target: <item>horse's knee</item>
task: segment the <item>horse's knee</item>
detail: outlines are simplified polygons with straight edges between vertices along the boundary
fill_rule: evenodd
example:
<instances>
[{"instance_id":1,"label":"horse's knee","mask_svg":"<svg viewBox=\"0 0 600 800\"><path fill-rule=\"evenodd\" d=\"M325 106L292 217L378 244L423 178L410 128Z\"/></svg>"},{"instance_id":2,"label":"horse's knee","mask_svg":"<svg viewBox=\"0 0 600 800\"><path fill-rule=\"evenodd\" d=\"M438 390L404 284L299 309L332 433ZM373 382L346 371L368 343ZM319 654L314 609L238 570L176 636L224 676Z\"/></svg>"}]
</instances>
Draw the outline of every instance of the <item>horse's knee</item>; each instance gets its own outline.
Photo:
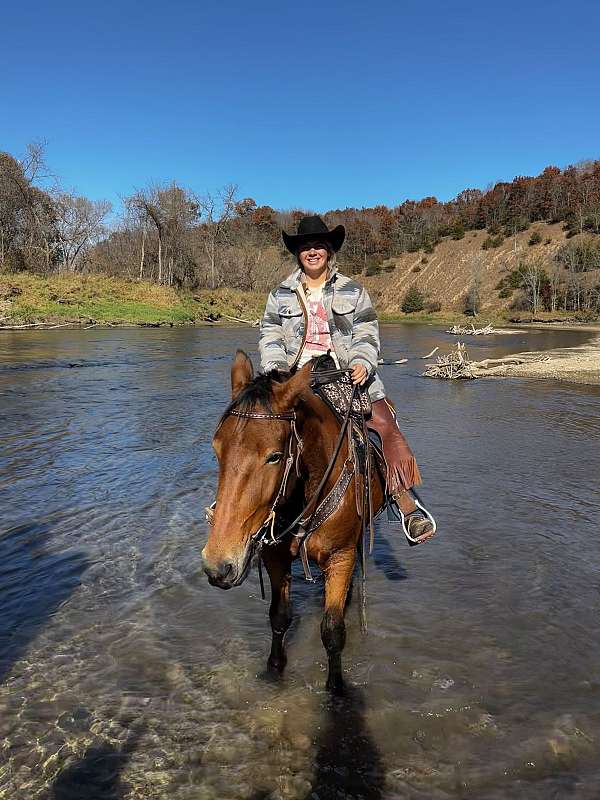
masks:
<instances>
[{"instance_id":1,"label":"horse's knee","mask_svg":"<svg viewBox=\"0 0 600 800\"><path fill-rule=\"evenodd\" d=\"M324 615L321 624L321 636L324 647L328 653L340 653L343 649L345 645L346 633L344 620L342 614L328 611Z\"/></svg>"}]
</instances>

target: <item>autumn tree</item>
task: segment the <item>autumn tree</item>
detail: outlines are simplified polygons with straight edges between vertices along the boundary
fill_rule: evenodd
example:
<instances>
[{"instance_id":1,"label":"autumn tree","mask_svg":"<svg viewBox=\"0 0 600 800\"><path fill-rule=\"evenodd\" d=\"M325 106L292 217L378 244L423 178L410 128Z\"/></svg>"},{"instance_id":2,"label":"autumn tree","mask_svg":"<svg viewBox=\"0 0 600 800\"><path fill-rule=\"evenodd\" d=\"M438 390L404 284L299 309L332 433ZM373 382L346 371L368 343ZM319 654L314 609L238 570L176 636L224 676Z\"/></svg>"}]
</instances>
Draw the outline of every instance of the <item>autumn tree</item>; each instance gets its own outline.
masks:
<instances>
[{"instance_id":1,"label":"autumn tree","mask_svg":"<svg viewBox=\"0 0 600 800\"><path fill-rule=\"evenodd\" d=\"M543 262L540 257L523 260L519 266L519 271L521 278L522 286L525 290L529 302L534 315L537 313L540 303L541 292L544 283L548 283L548 278L543 268Z\"/></svg>"}]
</instances>

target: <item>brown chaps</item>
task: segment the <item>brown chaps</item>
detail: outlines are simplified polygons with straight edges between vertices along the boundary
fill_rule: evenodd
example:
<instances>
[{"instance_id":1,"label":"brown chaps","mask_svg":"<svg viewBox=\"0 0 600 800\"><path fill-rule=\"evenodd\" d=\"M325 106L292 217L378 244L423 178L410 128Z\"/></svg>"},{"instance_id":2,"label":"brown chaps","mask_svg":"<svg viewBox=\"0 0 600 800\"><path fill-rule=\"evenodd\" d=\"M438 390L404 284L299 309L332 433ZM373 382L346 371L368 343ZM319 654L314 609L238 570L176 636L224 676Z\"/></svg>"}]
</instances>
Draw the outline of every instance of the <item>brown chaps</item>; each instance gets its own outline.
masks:
<instances>
[{"instance_id":1,"label":"brown chaps","mask_svg":"<svg viewBox=\"0 0 600 800\"><path fill-rule=\"evenodd\" d=\"M372 416L367 422L368 427L376 432L381 438L384 456L387 467L387 484L388 492L395 498L404 514L409 514L417 509L411 494L407 491L410 487L421 484L421 477L416 460L404 436L398 427L395 414L386 398L372 402Z\"/></svg>"}]
</instances>

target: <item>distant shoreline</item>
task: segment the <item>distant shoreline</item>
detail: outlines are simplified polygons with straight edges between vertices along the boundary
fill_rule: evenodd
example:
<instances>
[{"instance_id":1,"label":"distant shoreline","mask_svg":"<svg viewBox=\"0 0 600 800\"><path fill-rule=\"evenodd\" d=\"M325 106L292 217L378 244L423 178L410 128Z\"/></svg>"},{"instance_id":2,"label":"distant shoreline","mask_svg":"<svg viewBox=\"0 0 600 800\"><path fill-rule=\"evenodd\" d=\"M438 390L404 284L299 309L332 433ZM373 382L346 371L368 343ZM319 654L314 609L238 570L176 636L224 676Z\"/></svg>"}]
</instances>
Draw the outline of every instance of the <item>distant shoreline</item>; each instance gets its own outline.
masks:
<instances>
[{"instance_id":1,"label":"distant shoreline","mask_svg":"<svg viewBox=\"0 0 600 800\"><path fill-rule=\"evenodd\" d=\"M263 291L244 291L225 288L192 291L99 275L69 275L46 277L24 273L2 273L0 277L0 334L76 329L81 331L118 328L173 328L177 327L220 328L256 326L263 313L266 295ZM531 377L600 385L600 335L586 345L546 352L550 358L544 361L495 368L492 377ZM439 326L464 325L473 322L478 328L490 323L496 328L543 329L586 331L600 333L600 322L575 322L572 314L565 314L565 322L520 322L520 314L500 309L488 309L475 318L453 311L379 314L381 325L400 324ZM556 320L561 314L544 312L536 317ZM457 338L469 343L469 335Z\"/></svg>"}]
</instances>

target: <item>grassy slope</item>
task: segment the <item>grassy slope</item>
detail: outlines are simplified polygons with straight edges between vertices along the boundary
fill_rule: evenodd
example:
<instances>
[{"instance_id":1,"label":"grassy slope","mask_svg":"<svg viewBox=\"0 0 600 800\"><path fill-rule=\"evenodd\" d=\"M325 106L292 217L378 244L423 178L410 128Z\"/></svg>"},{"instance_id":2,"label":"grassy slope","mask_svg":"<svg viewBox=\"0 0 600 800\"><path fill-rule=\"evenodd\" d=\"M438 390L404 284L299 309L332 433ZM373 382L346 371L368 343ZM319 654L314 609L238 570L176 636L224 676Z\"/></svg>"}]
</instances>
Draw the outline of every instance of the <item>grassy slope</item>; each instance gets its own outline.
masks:
<instances>
[{"instance_id":1,"label":"grassy slope","mask_svg":"<svg viewBox=\"0 0 600 800\"><path fill-rule=\"evenodd\" d=\"M225 314L254 320L262 315L265 299L263 293L250 293L229 289L220 289L216 291L179 292L172 288L98 275L76 275L44 277L21 273L17 274L0 274L0 318L7 317L0 324L25 323L40 321L63 322L131 324L154 324L158 323L187 324L202 322L209 315L216 317Z\"/></svg>"}]
</instances>

